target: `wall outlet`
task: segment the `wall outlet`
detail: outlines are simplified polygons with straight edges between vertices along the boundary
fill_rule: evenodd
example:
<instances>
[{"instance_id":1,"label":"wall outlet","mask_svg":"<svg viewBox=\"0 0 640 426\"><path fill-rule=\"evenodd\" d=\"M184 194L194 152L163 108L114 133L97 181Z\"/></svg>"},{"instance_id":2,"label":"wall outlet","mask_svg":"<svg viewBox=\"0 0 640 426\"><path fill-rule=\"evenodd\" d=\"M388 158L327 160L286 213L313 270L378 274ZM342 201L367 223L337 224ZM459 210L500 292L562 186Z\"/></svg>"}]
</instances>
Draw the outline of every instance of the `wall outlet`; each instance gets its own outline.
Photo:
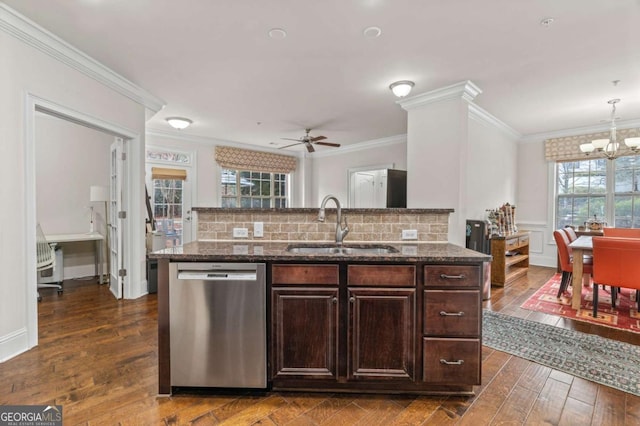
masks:
<instances>
[{"instance_id":1,"label":"wall outlet","mask_svg":"<svg viewBox=\"0 0 640 426\"><path fill-rule=\"evenodd\" d=\"M402 230L402 240L415 240L419 237L418 236L417 230Z\"/></svg>"},{"instance_id":2,"label":"wall outlet","mask_svg":"<svg viewBox=\"0 0 640 426\"><path fill-rule=\"evenodd\" d=\"M233 237L236 238L247 238L248 236L248 228L233 228Z\"/></svg>"},{"instance_id":3,"label":"wall outlet","mask_svg":"<svg viewBox=\"0 0 640 426\"><path fill-rule=\"evenodd\" d=\"M254 237L263 237L263 222L254 222L254 228L253 233Z\"/></svg>"}]
</instances>

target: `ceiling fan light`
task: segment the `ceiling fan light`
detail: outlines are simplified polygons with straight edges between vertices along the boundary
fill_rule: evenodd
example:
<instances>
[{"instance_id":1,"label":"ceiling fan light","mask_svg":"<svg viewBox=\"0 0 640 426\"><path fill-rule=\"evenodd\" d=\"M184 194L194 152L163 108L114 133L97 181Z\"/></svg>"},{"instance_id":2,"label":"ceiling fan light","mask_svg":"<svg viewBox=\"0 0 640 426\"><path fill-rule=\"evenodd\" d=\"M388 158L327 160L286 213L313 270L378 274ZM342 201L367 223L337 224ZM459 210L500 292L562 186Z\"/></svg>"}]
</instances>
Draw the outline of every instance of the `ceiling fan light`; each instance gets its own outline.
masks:
<instances>
[{"instance_id":1,"label":"ceiling fan light","mask_svg":"<svg viewBox=\"0 0 640 426\"><path fill-rule=\"evenodd\" d=\"M408 95L416 83L406 80L402 81L398 81L393 83L388 87L391 89L395 96L400 97L404 97Z\"/></svg>"},{"instance_id":2,"label":"ceiling fan light","mask_svg":"<svg viewBox=\"0 0 640 426\"><path fill-rule=\"evenodd\" d=\"M587 155L595 150L595 148L593 144L591 143L585 143L580 145L580 150Z\"/></svg>"},{"instance_id":3,"label":"ceiling fan light","mask_svg":"<svg viewBox=\"0 0 640 426\"><path fill-rule=\"evenodd\" d=\"M609 144L610 140L608 139L595 139L597 140L592 140L591 144L593 145L596 150L602 150Z\"/></svg>"},{"instance_id":4,"label":"ceiling fan light","mask_svg":"<svg viewBox=\"0 0 640 426\"><path fill-rule=\"evenodd\" d=\"M175 129L180 130L187 128L187 127L193 123L193 121L189 119L181 117L169 117L165 119L169 124L169 125Z\"/></svg>"}]
</instances>

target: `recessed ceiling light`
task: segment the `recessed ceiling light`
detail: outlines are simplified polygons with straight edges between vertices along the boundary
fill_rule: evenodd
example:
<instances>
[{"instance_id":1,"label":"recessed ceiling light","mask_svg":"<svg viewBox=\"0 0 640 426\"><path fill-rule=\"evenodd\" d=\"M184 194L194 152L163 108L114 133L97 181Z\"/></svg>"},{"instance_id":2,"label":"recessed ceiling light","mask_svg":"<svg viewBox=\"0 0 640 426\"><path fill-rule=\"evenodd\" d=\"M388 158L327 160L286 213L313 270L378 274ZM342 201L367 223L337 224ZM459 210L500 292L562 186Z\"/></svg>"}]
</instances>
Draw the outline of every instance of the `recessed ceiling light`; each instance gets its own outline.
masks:
<instances>
[{"instance_id":1,"label":"recessed ceiling light","mask_svg":"<svg viewBox=\"0 0 640 426\"><path fill-rule=\"evenodd\" d=\"M363 30L363 35L367 38L376 38L380 36L382 31L379 27L373 26L369 27L368 27Z\"/></svg>"},{"instance_id":2,"label":"recessed ceiling light","mask_svg":"<svg viewBox=\"0 0 640 426\"><path fill-rule=\"evenodd\" d=\"M270 38L275 39L284 39L287 35L286 31L284 29L278 28L274 28L270 30L269 30L268 34Z\"/></svg>"},{"instance_id":3,"label":"recessed ceiling light","mask_svg":"<svg viewBox=\"0 0 640 426\"><path fill-rule=\"evenodd\" d=\"M540 25L546 27L550 27L553 22L554 22L554 18L552 17L549 17L545 18L540 21Z\"/></svg>"}]
</instances>

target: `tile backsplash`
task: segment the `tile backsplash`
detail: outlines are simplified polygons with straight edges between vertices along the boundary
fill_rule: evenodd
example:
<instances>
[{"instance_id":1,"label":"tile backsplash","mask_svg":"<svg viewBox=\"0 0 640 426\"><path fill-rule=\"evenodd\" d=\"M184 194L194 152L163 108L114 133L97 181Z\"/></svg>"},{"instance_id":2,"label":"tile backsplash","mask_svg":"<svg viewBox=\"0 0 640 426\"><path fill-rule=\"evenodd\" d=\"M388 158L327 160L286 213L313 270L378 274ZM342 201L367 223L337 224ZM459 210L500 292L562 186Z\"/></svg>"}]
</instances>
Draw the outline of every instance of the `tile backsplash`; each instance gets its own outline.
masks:
<instances>
[{"instance_id":1,"label":"tile backsplash","mask_svg":"<svg viewBox=\"0 0 640 426\"><path fill-rule=\"evenodd\" d=\"M317 222L318 209L304 208L278 209L240 209L218 208L195 208L197 223L197 240L210 240L236 241L241 240L272 241L299 241L330 242L335 241L336 217L336 209L327 208L325 222ZM401 242L403 230L417 230L418 241L447 241L449 216L453 209L342 209L342 217L347 219L350 231L344 242ZM248 238L233 238L233 228L248 228ZM263 237L254 237L254 222L263 222Z\"/></svg>"}]
</instances>

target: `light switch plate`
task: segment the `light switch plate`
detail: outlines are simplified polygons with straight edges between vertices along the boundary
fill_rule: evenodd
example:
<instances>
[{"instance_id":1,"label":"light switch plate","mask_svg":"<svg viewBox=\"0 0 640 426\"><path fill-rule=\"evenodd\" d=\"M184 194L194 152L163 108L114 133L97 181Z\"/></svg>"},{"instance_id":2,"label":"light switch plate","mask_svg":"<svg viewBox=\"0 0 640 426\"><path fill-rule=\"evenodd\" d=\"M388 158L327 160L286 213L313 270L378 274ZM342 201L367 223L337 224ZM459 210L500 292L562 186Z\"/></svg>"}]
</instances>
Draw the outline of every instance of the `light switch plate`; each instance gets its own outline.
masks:
<instances>
[{"instance_id":1,"label":"light switch plate","mask_svg":"<svg viewBox=\"0 0 640 426\"><path fill-rule=\"evenodd\" d=\"M418 237L417 230L402 230L402 240L416 240Z\"/></svg>"},{"instance_id":2,"label":"light switch plate","mask_svg":"<svg viewBox=\"0 0 640 426\"><path fill-rule=\"evenodd\" d=\"M263 237L263 222L254 222L254 237Z\"/></svg>"},{"instance_id":3,"label":"light switch plate","mask_svg":"<svg viewBox=\"0 0 640 426\"><path fill-rule=\"evenodd\" d=\"M233 228L233 237L236 238L247 238L248 236L248 228Z\"/></svg>"}]
</instances>

